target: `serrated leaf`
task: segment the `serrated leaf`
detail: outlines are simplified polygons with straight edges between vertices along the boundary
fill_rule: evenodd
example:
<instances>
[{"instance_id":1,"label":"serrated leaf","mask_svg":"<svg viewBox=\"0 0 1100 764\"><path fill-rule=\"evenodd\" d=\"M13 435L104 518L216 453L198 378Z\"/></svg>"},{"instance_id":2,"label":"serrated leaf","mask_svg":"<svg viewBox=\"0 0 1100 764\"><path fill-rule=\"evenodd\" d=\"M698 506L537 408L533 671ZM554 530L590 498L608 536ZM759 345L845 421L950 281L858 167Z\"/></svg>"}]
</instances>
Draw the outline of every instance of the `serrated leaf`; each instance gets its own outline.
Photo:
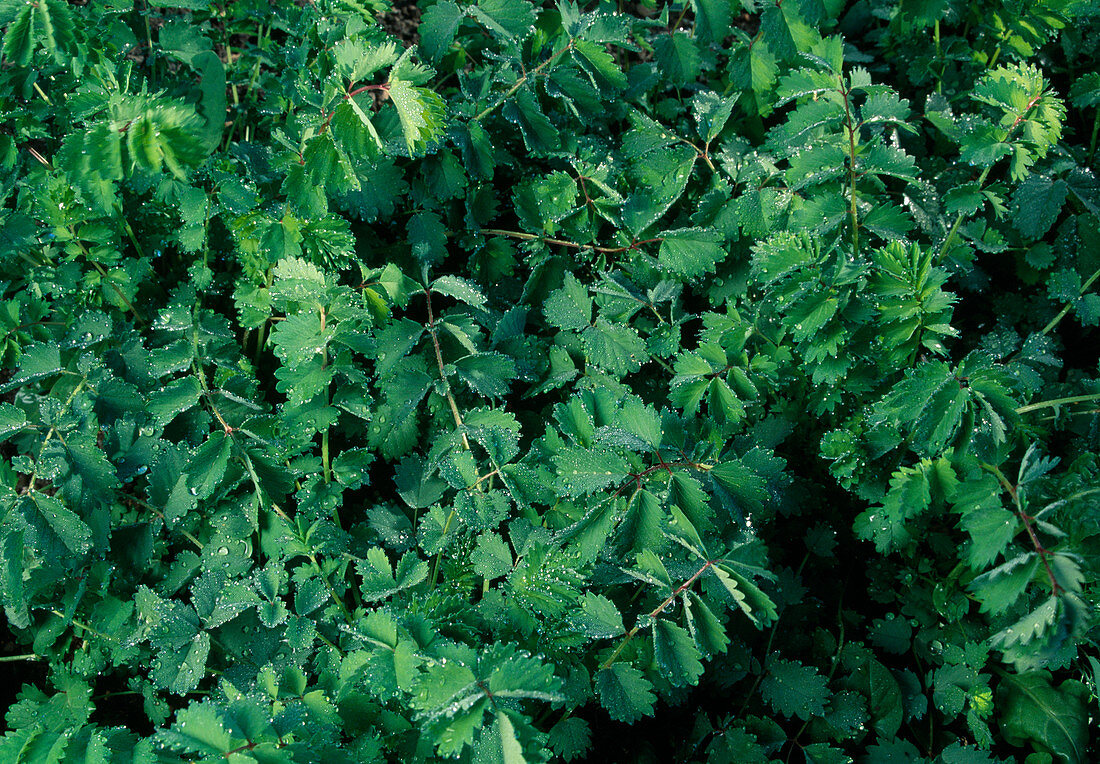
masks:
<instances>
[{"instance_id":1,"label":"serrated leaf","mask_svg":"<svg viewBox=\"0 0 1100 764\"><path fill-rule=\"evenodd\" d=\"M1007 674L997 693L997 707L1000 713L1000 729L1006 740L1013 745L1035 744L1073 764L1087 761L1088 720L1085 705L1087 690L1079 682L1070 679L1055 687L1048 671L1039 671L1017 675Z\"/></svg>"},{"instance_id":2,"label":"serrated leaf","mask_svg":"<svg viewBox=\"0 0 1100 764\"><path fill-rule=\"evenodd\" d=\"M566 446L553 456L553 462L559 473L563 490L566 495L578 496L592 493L621 482L627 477L627 465L621 456L611 451L581 448L573 446Z\"/></svg>"},{"instance_id":3,"label":"serrated leaf","mask_svg":"<svg viewBox=\"0 0 1100 764\"><path fill-rule=\"evenodd\" d=\"M674 686L692 685L696 684L703 671L700 653L688 631L666 619L656 619L653 625L654 657L663 676Z\"/></svg>"},{"instance_id":4,"label":"serrated leaf","mask_svg":"<svg viewBox=\"0 0 1100 764\"><path fill-rule=\"evenodd\" d=\"M628 664L620 662L600 670L596 676L596 690L602 706L607 710L613 720L631 723L652 714L656 698L651 684L639 670Z\"/></svg>"},{"instance_id":5,"label":"serrated leaf","mask_svg":"<svg viewBox=\"0 0 1100 764\"><path fill-rule=\"evenodd\" d=\"M443 100L432 90L415 86L406 80L392 78L389 83L388 96L398 113L407 150L413 156L423 153L430 144L441 138L445 124L445 106Z\"/></svg>"},{"instance_id":6,"label":"serrated leaf","mask_svg":"<svg viewBox=\"0 0 1100 764\"><path fill-rule=\"evenodd\" d=\"M782 715L807 720L813 716L824 716L826 702L829 697L826 678L820 675L815 667L783 659L773 659L768 666L768 673L761 682L760 689L763 698Z\"/></svg>"},{"instance_id":7,"label":"serrated leaf","mask_svg":"<svg viewBox=\"0 0 1100 764\"><path fill-rule=\"evenodd\" d=\"M615 604L602 595L587 591L582 599L579 613L575 616L574 621L587 637L594 639L607 639L622 636L625 632L621 614Z\"/></svg>"},{"instance_id":8,"label":"serrated leaf","mask_svg":"<svg viewBox=\"0 0 1100 764\"><path fill-rule=\"evenodd\" d=\"M707 273L713 273L718 262L722 261L727 254L722 247L722 237L713 229L690 228L664 232L658 256L659 264L684 279L691 279Z\"/></svg>"}]
</instances>

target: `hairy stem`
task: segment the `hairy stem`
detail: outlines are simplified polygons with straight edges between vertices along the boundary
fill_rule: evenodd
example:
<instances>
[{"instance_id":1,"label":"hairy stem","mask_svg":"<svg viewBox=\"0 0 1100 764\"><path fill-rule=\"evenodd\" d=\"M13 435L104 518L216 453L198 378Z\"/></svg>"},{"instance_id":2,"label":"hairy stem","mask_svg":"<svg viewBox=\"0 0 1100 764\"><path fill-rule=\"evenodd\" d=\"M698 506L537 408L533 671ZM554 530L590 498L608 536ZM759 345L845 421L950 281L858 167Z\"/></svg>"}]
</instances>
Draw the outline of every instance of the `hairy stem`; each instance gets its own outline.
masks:
<instances>
[{"instance_id":1,"label":"hairy stem","mask_svg":"<svg viewBox=\"0 0 1100 764\"><path fill-rule=\"evenodd\" d=\"M476 122L481 120L503 104L531 78L539 74L567 52L573 49L574 42L570 40L564 47L555 52L546 60L524 75L495 102L491 106L487 107L471 119Z\"/></svg>"},{"instance_id":2,"label":"hairy stem","mask_svg":"<svg viewBox=\"0 0 1100 764\"><path fill-rule=\"evenodd\" d=\"M935 258L935 262L939 263L947 253L953 241L958 228L965 217L965 213L959 213L949 231ZM1007 130L1003 140L1007 142L1020 124L1024 121L1041 98L1043 94L1041 92L1032 98L1029 102L1021 115L1017 117ZM977 185L980 190L989 175L994 163L986 167L980 175L977 181Z\"/></svg>"},{"instance_id":3,"label":"hairy stem","mask_svg":"<svg viewBox=\"0 0 1100 764\"><path fill-rule=\"evenodd\" d=\"M1016 409L1016 414L1023 414L1047 408L1051 408L1063 405L1100 400L1100 393L1086 394L1042 401L1020 407Z\"/></svg>"},{"instance_id":4,"label":"hairy stem","mask_svg":"<svg viewBox=\"0 0 1100 764\"><path fill-rule=\"evenodd\" d=\"M1049 562L1050 553L1040 542L1031 522L1032 518L1024 511L1017 489L996 466L984 463L982 467L994 475L1011 498L1014 506L1015 512L1023 524L1035 551L1039 555L1045 570L1051 590L1052 597L1061 594L1062 588L1058 583Z\"/></svg>"},{"instance_id":5,"label":"hairy stem","mask_svg":"<svg viewBox=\"0 0 1100 764\"><path fill-rule=\"evenodd\" d=\"M633 639L644 625L648 624L662 612L680 595L691 587L698 578L715 564L716 560L707 560L704 565L672 592L664 601L638 621L626 634L620 643L609 657L599 666L600 670L608 668L616 659L622 651Z\"/></svg>"},{"instance_id":6,"label":"hairy stem","mask_svg":"<svg viewBox=\"0 0 1100 764\"><path fill-rule=\"evenodd\" d=\"M1045 335L1052 331L1071 310L1075 304L1071 302L1066 304L1062 309L1040 332L1041 335ZM1079 296L1083 295L1100 276L1100 269L1098 269L1083 283L1079 291Z\"/></svg>"},{"instance_id":7,"label":"hairy stem","mask_svg":"<svg viewBox=\"0 0 1100 764\"><path fill-rule=\"evenodd\" d=\"M853 122L852 104L850 100L851 90L845 87L843 75L840 73L840 91L844 99L845 119L849 142L848 171L850 206L850 213L852 233L853 254L858 254L859 248L859 224L856 185L857 176L855 167L856 151L856 133L857 127Z\"/></svg>"}]
</instances>

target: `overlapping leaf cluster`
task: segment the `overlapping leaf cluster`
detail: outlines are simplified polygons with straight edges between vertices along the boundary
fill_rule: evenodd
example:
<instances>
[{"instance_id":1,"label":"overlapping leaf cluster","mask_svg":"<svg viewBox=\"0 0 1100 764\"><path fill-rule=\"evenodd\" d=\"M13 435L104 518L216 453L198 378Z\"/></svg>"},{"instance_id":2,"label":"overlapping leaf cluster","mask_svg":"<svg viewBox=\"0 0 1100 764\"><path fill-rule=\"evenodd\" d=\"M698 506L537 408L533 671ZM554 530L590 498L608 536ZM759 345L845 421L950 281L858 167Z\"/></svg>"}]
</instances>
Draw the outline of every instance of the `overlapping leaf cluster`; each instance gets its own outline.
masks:
<instances>
[{"instance_id":1,"label":"overlapping leaf cluster","mask_svg":"<svg viewBox=\"0 0 1100 764\"><path fill-rule=\"evenodd\" d=\"M1100 98L1100 17L1090 3L703 1L652 6L494 0L422 2L413 36L383 2L169 4L0 0L0 359L0 595L6 624L0 657L18 678L0 747L4 763L639 760L729 762L1086 762L1095 759L1098 472L1097 370L1091 335L1100 321L1100 187L1094 175Z\"/></svg>"}]
</instances>

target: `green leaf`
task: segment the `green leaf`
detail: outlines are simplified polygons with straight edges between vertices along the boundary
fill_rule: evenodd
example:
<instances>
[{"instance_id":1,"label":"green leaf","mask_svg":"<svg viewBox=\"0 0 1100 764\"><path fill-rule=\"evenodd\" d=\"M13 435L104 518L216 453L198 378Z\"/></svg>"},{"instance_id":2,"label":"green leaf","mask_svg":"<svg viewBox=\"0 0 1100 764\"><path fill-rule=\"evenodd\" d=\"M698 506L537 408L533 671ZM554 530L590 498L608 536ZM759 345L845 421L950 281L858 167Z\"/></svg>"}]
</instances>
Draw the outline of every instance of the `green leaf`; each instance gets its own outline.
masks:
<instances>
[{"instance_id":1,"label":"green leaf","mask_svg":"<svg viewBox=\"0 0 1100 764\"><path fill-rule=\"evenodd\" d=\"M67 3L56 0L39 0L35 2L21 2L17 1L6 3L0 10L0 23L8 26L3 40L2 53L7 60L21 66L30 66L36 41L51 52L58 63L63 62L63 55L74 41L74 26Z\"/></svg>"},{"instance_id":2,"label":"green leaf","mask_svg":"<svg viewBox=\"0 0 1100 764\"><path fill-rule=\"evenodd\" d=\"M1048 752L1064 761L1075 764L1089 760L1087 749L1089 733L1089 723L1086 709L1087 689L1075 680L1067 680L1055 686L1048 671L1038 671L1020 675L1006 674L997 689L997 707L1000 713L1000 729L1008 743L1018 746L1030 743L1039 750Z\"/></svg>"},{"instance_id":3,"label":"green leaf","mask_svg":"<svg viewBox=\"0 0 1100 764\"><path fill-rule=\"evenodd\" d=\"M450 0L443 0L434 4L421 15L418 31L420 40L420 46L427 60L437 64L451 45L464 15L462 9L455 3Z\"/></svg>"},{"instance_id":4,"label":"green leaf","mask_svg":"<svg viewBox=\"0 0 1100 764\"><path fill-rule=\"evenodd\" d=\"M408 552L399 559L395 569L391 569L389 557L381 547L374 547L369 550L364 558L356 563L356 570L363 580L359 587L365 601L373 602L386 599L401 591L413 587L427 579L428 565L413 552Z\"/></svg>"},{"instance_id":5,"label":"green leaf","mask_svg":"<svg viewBox=\"0 0 1100 764\"><path fill-rule=\"evenodd\" d=\"M580 611L575 617L575 622L578 628L590 639L608 639L622 636L625 632L621 614L615 604L603 595L587 592L581 602Z\"/></svg>"},{"instance_id":6,"label":"green leaf","mask_svg":"<svg viewBox=\"0 0 1100 764\"><path fill-rule=\"evenodd\" d=\"M205 443L195 450L187 469L189 488L189 493L199 499L204 499L210 496L225 474L231 452L231 439L223 432L214 432Z\"/></svg>"},{"instance_id":7,"label":"green leaf","mask_svg":"<svg viewBox=\"0 0 1100 764\"><path fill-rule=\"evenodd\" d=\"M174 381L149 396L148 410L158 425L163 428L179 414L195 405L198 401L201 391L198 379L193 376L187 376Z\"/></svg>"},{"instance_id":8,"label":"green leaf","mask_svg":"<svg viewBox=\"0 0 1100 764\"><path fill-rule=\"evenodd\" d=\"M453 362L457 375L475 392L485 397L495 398L506 395L509 390L509 382L516 377L515 362L509 357L497 352L483 352L466 356Z\"/></svg>"},{"instance_id":9,"label":"green leaf","mask_svg":"<svg viewBox=\"0 0 1100 764\"><path fill-rule=\"evenodd\" d=\"M688 631L666 619L656 619L653 624L654 656L661 674L674 686L692 685L697 684L703 670L700 653Z\"/></svg>"},{"instance_id":10,"label":"green leaf","mask_svg":"<svg viewBox=\"0 0 1100 764\"><path fill-rule=\"evenodd\" d=\"M431 284L432 291L449 296L476 308L483 308L488 301L479 287L467 280L453 276L446 275L438 278Z\"/></svg>"},{"instance_id":11,"label":"green leaf","mask_svg":"<svg viewBox=\"0 0 1100 764\"><path fill-rule=\"evenodd\" d=\"M596 689L601 704L608 712L612 719L623 722L632 723L646 716L652 715L656 698L651 684L639 670L628 664L620 662L599 670L596 676Z\"/></svg>"},{"instance_id":12,"label":"green leaf","mask_svg":"<svg viewBox=\"0 0 1100 764\"><path fill-rule=\"evenodd\" d=\"M601 316L596 319L594 325L585 330L582 336L588 360L594 365L618 377L638 371L648 356L644 342L635 330L630 326L612 322Z\"/></svg>"},{"instance_id":13,"label":"green leaf","mask_svg":"<svg viewBox=\"0 0 1100 764\"><path fill-rule=\"evenodd\" d=\"M478 539L476 547L470 556L475 572L487 579L499 578L506 575L512 571L514 564L512 553L504 539L497 533L483 533Z\"/></svg>"},{"instance_id":14,"label":"green leaf","mask_svg":"<svg viewBox=\"0 0 1100 764\"><path fill-rule=\"evenodd\" d=\"M505 117L518 126L527 149L538 154L543 154L558 150L562 144L557 130L545 114L537 99L530 90L525 88L517 91L513 99L505 104L502 110Z\"/></svg>"},{"instance_id":15,"label":"green leaf","mask_svg":"<svg viewBox=\"0 0 1100 764\"><path fill-rule=\"evenodd\" d=\"M67 507L55 496L34 491L27 494L23 500L24 506L32 508L34 515L42 520L45 524L69 550L75 554L84 554L91 549L92 530L82 518Z\"/></svg>"},{"instance_id":16,"label":"green leaf","mask_svg":"<svg viewBox=\"0 0 1100 764\"><path fill-rule=\"evenodd\" d=\"M825 704L829 697L826 678L820 675L814 666L806 666L798 662L781 659L774 659L768 663L768 672L760 684L760 690L764 699L781 714L788 717L796 716L806 721L813 716L822 716L825 712Z\"/></svg>"},{"instance_id":17,"label":"green leaf","mask_svg":"<svg viewBox=\"0 0 1100 764\"><path fill-rule=\"evenodd\" d=\"M10 403L0 403L0 441L6 440L16 433L28 427L25 413Z\"/></svg>"},{"instance_id":18,"label":"green leaf","mask_svg":"<svg viewBox=\"0 0 1100 764\"><path fill-rule=\"evenodd\" d=\"M1062 209L1068 194L1068 185L1062 180L1034 173L1026 178L1017 188L1013 196L1013 224L1021 234L1030 239L1037 240L1042 238L1051 228Z\"/></svg>"},{"instance_id":19,"label":"green leaf","mask_svg":"<svg viewBox=\"0 0 1100 764\"><path fill-rule=\"evenodd\" d=\"M3 595L4 611L8 620L16 629L27 629L31 623L23 578L24 572L24 532L18 529L10 529L0 539L0 591Z\"/></svg>"},{"instance_id":20,"label":"green leaf","mask_svg":"<svg viewBox=\"0 0 1100 764\"><path fill-rule=\"evenodd\" d=\"M701 68L701 57L695 41L684 32L675 31L669 34L658 37L654 46L655 59L663 75L675 85L684 86L698 78Z\"/></svg>"},{"instance_id":21,"label":"green leaf","mask_svg":"<svg viewBox=\"0 0 1100 764\"><path fill-rule=\"evenodd\" d=\"M517 42L526 38L533 30L536 17L534 6L527 0L478 0L477 6L469 6L469 12L479 21L487 26L493 33Z\"/></svg>"},{"instance_id":22,"label":"green leaf","mask_svg":"<svg viewBox=\"0 0 1100 764\"><path fill-rule=\"evenodd\" d=\"M722 585L745 615L749 617L758 628L773 622L779 618L775 603L760 589L747 578L728 565L714 565L711 569Z\"/></svg>"},{"instance_id":23,"label":"green leaf","mask_svg":"<svg viewBox=\"0 0 1100 764\"><path fill-rule=\"evenodd\" d=\"M497 711L493 723L479 736L473 761L477 764L525 764L528 760L524 755L524 749L517 735L517 731L508 713L501 711Z\"/></svg>"},{"instance_id":24,"label":"green leaf","mask_svg":"<svg viewBox=\"0 0 1100 764\"><path fill-rule=\"evenodd\" d=\"M60 349L56 344L34 343L24 349L19 361L18 370L7 383L0 387L0 391L5 392L14 388L21 387L61 372Z\"/></svg>"},{"instance_id":25,"label":"green leaf","mask_svg":"<svg viewBox=\"0 0 1100 764\"><path fill-rule=\"evenodd\" d=\"M1040 564L1040 557L1032 551L1017 556L1003 564L977 577L970 583L969 587L981 602L981 611L996 615L1004 612L1014 604L1030 583Z\"/></svg>"},{"instance_id":26,"label":"green leaf","mask_svg":"<svg viewBox=\"0 0 1100 764\"><path fill-rule=\"evenodd\" d=\"M727 254L722 247L722 238L715 230L698 228L688 228L664 233L658 256L658 263L683 279L691 279L707 273L713 273L717 264L723 260Z\"/></svg>"},{"instance_id":27,"label":"green leaf","mask_svg":"<svg viewBox=\"0 0 1100 764\"><path fill-rule=\"evenodd\" d=\"M550 294L543 307L547 321L559 329L565 331L584 329L590 325L593 301L585 287L570 273L565 273L563 286Z\"/></svg>"},{"instance_id":28,"label":"green leaf","mask_svg":"<svg viewBox=\"0 0 1100 764\"><path fill-rule=\"evenodd\" d=\"M729 33L731 18L731 2L727 0L694 0L693 4L696 10L696 29L702 41L721 42Z\"/></svg>"},{"instance_id":29,"label":"green leaf","mask_svg":"<svg viewBox=\"0 0 1100 764\"><path fill-rule=\"evenodd\" d=\"M574 50L582 67L588 72L597 87L606 92L616 92L626 88L628 84L628 78L619 67L610 53L606 50L604 46L587 40L574 39Z\"/></svg>"},{"instance_id":30,"label":"green leaf","mask_svg":"<svg viewBox=\"0 0 1100 764\"><path fill-rule=\"evenodd\" d=\"M231 750L233 743L230 735L212 704L192 702L189 706L180 710L176 715L175 721L170 729L157 731L157 737L159 742L176 751L212 756L219 756Z\"/></svg>"},{"instance_id":31,"label":"green leaf","mask_svg":"<svg viewBox=\"0 0 1100 764\"><path fill-rule=\"evenodd\" d=\"M433 212L422 211L415 214L410 218L407 224L408 237L414 257L423 264L431 265L443 259L446 254L446 227L439 215Z\"/></svg>"},{"instance_id":32,"label":"green leaf","mask_svg":"<svg viewBox=\"0 0 1100 764\"><path fill-rule=\"evenodd\" d=\"M549 744L554 753L567 762L582 758L589 750L591 746L591 732L588 722L575 716L560 720L549 731Z\"/></svg>"},{"instance_id":33,"label":"green leaf","mask_svg":"<svg viewBox=\"0 0 1100 764\"><path fill-rule=\"evenodd\" d=\"M443 101L433 90L417 87L404 79L391 79L389 83L388 96L396 108L409 155L413 156L424 153L430 144L441 138L445 125L445 106Z\"/></svg>"},{"instance_id":34,"label":"green leaf","mask_svg":"<svg viewBox=\"0 0 1100 764\"><path fill-rule=\"evenodd\" d=\"M568 496L578 496L593 493L623 481L627 476L627 464L620 455L606 450L591 450L573 446L566 446L553 456L553 462L559 473L564 494Z\"/></svg>"}]
</instances>

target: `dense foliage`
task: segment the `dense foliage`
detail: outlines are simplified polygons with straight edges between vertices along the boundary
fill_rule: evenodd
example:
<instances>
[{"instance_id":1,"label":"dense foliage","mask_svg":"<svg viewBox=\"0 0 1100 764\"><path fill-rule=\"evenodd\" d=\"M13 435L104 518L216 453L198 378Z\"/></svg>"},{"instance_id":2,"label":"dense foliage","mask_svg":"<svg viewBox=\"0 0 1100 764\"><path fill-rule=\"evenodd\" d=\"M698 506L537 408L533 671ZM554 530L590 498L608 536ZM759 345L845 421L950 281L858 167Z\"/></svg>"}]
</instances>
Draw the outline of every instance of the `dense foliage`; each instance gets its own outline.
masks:
<instances>
[{"instance_id":1,"label":"dense foliage","mask_svg":"<svg viewBox=\"0 0 1100 764\"><path fill-rule=\"evenodd\" d=\"M1095 347L1100 314L1100 186L1093 171L1100 114L1100 7L1088 0L699 0L652 6L518 0L427 0L390 11L384 0L273 2L0 0L0 355L2 671L24 684L7 709L2 763L523 761L1078 763L1100 759L1095 723L1100 552L1100 385Z\"/></svg>"}]
</instances>

